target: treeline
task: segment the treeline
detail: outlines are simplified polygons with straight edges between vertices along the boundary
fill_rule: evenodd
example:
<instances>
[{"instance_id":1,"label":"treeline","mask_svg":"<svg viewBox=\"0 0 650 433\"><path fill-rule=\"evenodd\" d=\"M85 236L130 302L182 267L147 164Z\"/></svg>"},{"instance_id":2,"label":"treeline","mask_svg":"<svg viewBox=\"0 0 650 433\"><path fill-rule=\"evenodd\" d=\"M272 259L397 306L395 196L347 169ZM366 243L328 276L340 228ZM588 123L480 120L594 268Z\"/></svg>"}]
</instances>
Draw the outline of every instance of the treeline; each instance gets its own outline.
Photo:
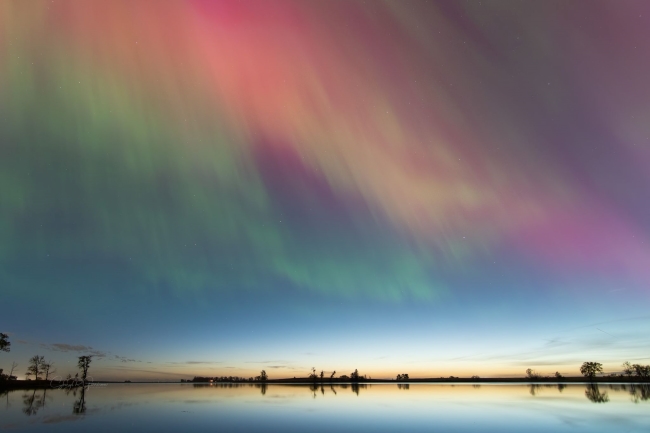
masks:
<instances>
[{"instance_id":1,"label":"treeline","mask_svg":"<svg viewBox=\"0 0 650 433\"><path fill-rule=\"evenodd\" d=\"M28 359L28 365L25 374L28 381L47 381L53 378L54 373L57 371L55 367L54 362L46 360L44 356L39 355L35 355ZM79 372L73 376L69 373L65 379L58 377L54 379L58 382L69 382L69 386L81 386L87 384L89 367L92 359L92 355L78 356L78 364ZM9 374L4 374L4 370L0 368L0 381L16 381L18 377L13 374L19 364L13 361ZM0 332L0 351L10 352L11 343L8 339L8 335Z\"/></svg>"},{"instance_id":2,"label":"treeline","mask_svg":"<svg viewBox=\"0 0 650 433\"><path fill-rule=\"evenodd\" d=\"M231 383L235 383L256 382L257 380L252 377L247 378L236 376L218 376L212 377L200 376L196 376L190 380L181 379L181 383L204 383L208 382Z\"/></svg>"},{"instance_id":3,"label":"treeline","mask_svg":"<svg viewBox=\"0 0 650 433\"><path fill-rule=\"evenodd\" d=\"M632 364L626 361L622 365L622 371L619 373L610 373L600 377L616 379L621 379L636 380L640 382L650 381L650 365ZM579 369L580 373L586 378L593 381L599 374L603 375L603 367L601 363L597 362L584 362ZM566 378L561 373L557 372L552 376L543 376L530 368L526 370L526 379L533 380L550 380L561 381Z\"/></svg>"}]
</instances>

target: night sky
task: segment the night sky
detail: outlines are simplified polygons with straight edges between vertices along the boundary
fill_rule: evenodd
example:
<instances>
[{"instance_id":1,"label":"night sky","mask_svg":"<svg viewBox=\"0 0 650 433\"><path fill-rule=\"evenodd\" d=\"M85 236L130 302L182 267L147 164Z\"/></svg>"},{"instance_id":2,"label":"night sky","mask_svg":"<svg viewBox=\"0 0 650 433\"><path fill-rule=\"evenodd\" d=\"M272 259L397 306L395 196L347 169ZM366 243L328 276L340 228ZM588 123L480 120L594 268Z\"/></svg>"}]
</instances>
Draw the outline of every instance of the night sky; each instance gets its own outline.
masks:
<instances>
[{"instance_id":1,"label":"night sky","mask_svg":"<svg viewBox=\"0 0 650 433\"><path fill-rule=\"evenodd\" d=\"M606 372L619 372L623 360L646 364L650 356L650 2L644 0L444 1L304 1L4 0L0 6L0 329L10 335L11 352L0 354L0 369L18 361L21 379L30 356L39 354L55 361L59 374L73 373L78 355L95 354L91 372L96 379L178 379L201 375L256 375L265 368L271 378L306 376L311 368L348 374L355 369L374 378L406 373L412 377L522 375L529 366L544 374L578 375L582 361L602 361Z\"/></svg>"}]
</instances>

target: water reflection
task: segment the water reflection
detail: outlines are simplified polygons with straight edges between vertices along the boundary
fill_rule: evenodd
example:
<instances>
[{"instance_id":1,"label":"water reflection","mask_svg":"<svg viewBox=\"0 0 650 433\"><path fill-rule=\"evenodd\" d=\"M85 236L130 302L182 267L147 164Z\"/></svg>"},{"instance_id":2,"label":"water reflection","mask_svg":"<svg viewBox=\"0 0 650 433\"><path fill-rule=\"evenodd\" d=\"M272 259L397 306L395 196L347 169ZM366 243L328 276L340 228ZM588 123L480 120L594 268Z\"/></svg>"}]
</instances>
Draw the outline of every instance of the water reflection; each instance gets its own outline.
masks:
<instances>
[{"instance_id":1,"label":"water reflection","mask_svg":"<svg viewBox=\"0 0 650 433\"><path fill-rule=\"evenodd\" d=\"M585 395L588 399L594 403L605 403L609 402L609 398L607 392L600 392L598 384L591 383L586 386Z\"/></svg>"},{"instance_id":2,"label":"water reflection","mask_svg":"<svg viewBox=\"0 0 650 433\"><path fill-rule=\"evenodd\" d=\"M86 403L85 399L86 387L81 387L79 390L79 398L76 399L73 405L73 414L77 415L84 414L86 411ZM76 395L76 389L73 393L73 395Z\"/></svg>"},{"instance_id":3,"label":"water reflection","mask_svg":"<svg viewBox=\"0 0 650 433\"><path fill-rule=\"evenodd\" d=\"M319 383L313 384L219 383L215 384L147 384L109 385L103 388L76 388L1 392L6 404L0 404L0 430L35 431L40 424L66 423L60 431L86 431L101 429L108 431L126 431L121 427L133 425L132 430L180 431L210 431L218 421L225 431L261 431L290 433L308 430L316 432L372 430L376 432L396 431L405 428L413 432L428 431L434 421L442 431L473 431L479 421L490 427L485 431L516 432L534 425L530 432L571 431L571 422L559 427L557 419L579 420L585 431L601 432L620 431L643 431L643 426L650 425L650 413L646 405L650 398L650 384L550 384L502 385L484 384L479 389L470 384L438 385L411 383L371 384L350 383L346 384ZM604 406L591 403L613 403Z\"/></svg>"},{"instance_id":4,"label":"water reflection","mask_svg":"<svg viewBox=\"0 0 650 433\"><path fill-rule=\"evenodd\" d=\"M25 415L30 416L37 414L40 408L40 398L37 398L36 390L33 390L31 393L29 392L24 393L23 398L23 408L22 410Z\"/></svg>"},{"instance_id":5,"label":"water reflection","mask_svg":"<svg viewBox=\"0 0 650 433\"><path fill-rule=\"evenodd\" d=\"M631 385L630 394L632 397L632 401L637 404L641 401L648 401L650 397L650 385L643 384L639 385L634 384Z\"/></svg>"},{"instance_id":6,"label":"water reflection","mask_svg":"<svg viewBox=\"0 0 650 433\"><path fill-rule=\"evenodd\" d=\"M255 384L256 388L259 388L260 390L261 395L265 395L267 390L267 385L266 383L263 383L259 384Z\"/></svg>"}]
</instances>

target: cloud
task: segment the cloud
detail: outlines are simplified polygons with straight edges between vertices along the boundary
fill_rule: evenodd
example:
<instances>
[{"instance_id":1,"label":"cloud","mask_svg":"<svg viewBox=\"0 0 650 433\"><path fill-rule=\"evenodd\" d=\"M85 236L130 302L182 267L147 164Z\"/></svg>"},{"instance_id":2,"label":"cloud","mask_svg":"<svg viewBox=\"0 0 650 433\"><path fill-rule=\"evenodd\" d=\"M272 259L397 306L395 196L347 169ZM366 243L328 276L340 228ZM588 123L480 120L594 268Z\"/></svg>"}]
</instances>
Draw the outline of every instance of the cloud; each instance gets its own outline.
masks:
<instances>
[{"instance_id":1,"label":"cloud","mask_svg":"<svg viewBox=\"0 0 650 433\"><path fill-rule=\"evenodd\" d=\"M62 343L54 343L49 345L49 347L53 350L61 351L65 352L74 351L78 352L85 351L89 351L94 349L90 346L80 345L73 345ZM42 343L42 346L48 346L48 345Z\"/></svg>"},{"instance_id":2,"label":"cloud","mask_svg":"<svg viewBox=\"0 0 650 433\"><path fill-rule=\"evenodd\" d=\"M117 355L115 355L114 354L113 359L120 360L120 362L124 363L131 362L142 362L137 360Z\"/></svg>"},{"instance_id":3,"label":"cloud","mask_svg":"<svg viewBox=\"0 0 650 433\"><path fill-rule=\"evenodd\" d=\"M80 345L74 345L63 343L55 343L49 344L41 343L40 345L43 347L53 351L65 352L69 352L84 353L89 354L98 358L103 358L107 356L107 352L95 349L90 346Z\"/></svg>"},{"instance_id":4,"label":"cloud","mask_svg":"<svg viewBox=\"0 0 650 433\"><path fill-rule=\"evenodd\" d=\"M129 372L150 373L164 375L175 376L179 377L179 373L159 371L157 370L150 370L133 368L124 366L107 367L108 366L103 369L112 370L118 370L124 372Z\"/></svg>"}]
</instances>

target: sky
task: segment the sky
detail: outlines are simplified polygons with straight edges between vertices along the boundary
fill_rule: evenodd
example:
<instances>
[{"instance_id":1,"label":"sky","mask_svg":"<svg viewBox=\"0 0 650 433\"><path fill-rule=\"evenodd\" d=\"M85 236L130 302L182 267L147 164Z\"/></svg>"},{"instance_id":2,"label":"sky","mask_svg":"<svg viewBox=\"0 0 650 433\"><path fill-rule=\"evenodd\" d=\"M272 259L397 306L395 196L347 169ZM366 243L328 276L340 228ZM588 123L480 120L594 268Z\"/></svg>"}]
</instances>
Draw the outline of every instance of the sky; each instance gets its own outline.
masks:
<instances>
[{"instance_id":1,"label":"sky","mask_svg":"<svg viewBox=\"0 0 650 433\"><path fill-rule=\"evenodd\" d=\"M621 362L650 363L650 288L650 3L644 0L502 1L351 0L303 1L5 0L0 5L0 332L10 334L11 353L0 353L0 369L18 361L20 374L34 353L55 361L58 374L74 373L77 355L94 354L91 374L105 380L178 380L195 376L255 376L264 368L271 378L307 376L311 368L344 375L356 369L372 377L523 376L527 367L544 374L578 375L582 361L600 361L607 372L619 372Z\"/></svg>"}]
</instances>

